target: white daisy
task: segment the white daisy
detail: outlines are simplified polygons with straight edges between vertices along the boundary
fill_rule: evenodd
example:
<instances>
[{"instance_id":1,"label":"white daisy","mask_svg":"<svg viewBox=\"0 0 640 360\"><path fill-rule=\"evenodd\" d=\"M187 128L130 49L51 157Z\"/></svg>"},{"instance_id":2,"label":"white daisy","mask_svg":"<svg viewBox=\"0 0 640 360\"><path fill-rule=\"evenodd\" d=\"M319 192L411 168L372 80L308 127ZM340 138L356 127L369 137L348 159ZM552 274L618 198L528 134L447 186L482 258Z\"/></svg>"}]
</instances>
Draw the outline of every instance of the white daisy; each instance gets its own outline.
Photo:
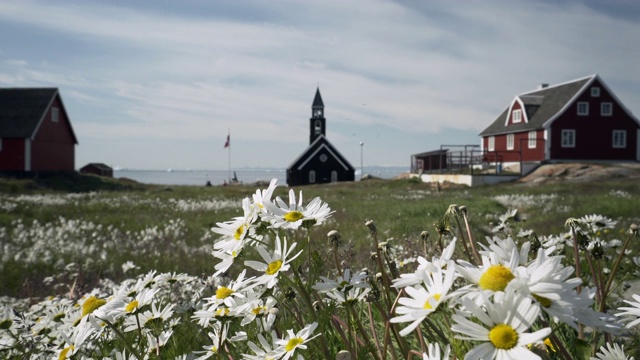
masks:
<instances>
[{"instance_id":1,"label":"white daisy","mask_svg":"<svg viewBox=\"0 0 640 360\"><path fill-rule=\"evenodd\" d=\"M356 302L365 300L366 296L371 290L369 283L366 280L367 274L363 272L352 276L351 269L349 268L344 270L343 275L338 277L337 281L332 280L322 276L320 277L322 281L318 281L312 288L321 293L325 293L327 296L340 304L344 304L348 302Z\"/></svg>"},{"instance_id":2,"label":"white daisy","mask_svg":"<svg viewBox=\"0 0 640 360\"><path fill-rule=\"evenodd\" d=\"M237 217L230 221L219 223L210 230L223 236L219 241L214 244L214 249L226 251L238 251L243 247L248 237L252 237L255 233L254 224L258 218L255 208L251 204L249 199L245 198L242 205L244 213L242 217Z\"/></svg>"},{"instance_id":3,"label":"white daisy","mask_svg":"<svg viewBox=\"0 0 640 360\"><path fill-rule=\"evenodd\" d=\"M287 336L283 339L276 341L279 346L276 352L285 354L282 360L286 360L290 359L293 355L296 349L307 349L306 343L319 335L320 334L310 337L311 335L318 325L317 321L311 324L306 326L301 330L299 332L295 333L290 329L287 330Z\"/></svg>"},{"instance_id":4,"label":"white daisy","mask_svg":"<svg viewBox=\"0 0 640 360\"><path fill-rule=\"evenodd\" d=\"M445 350L443 355L441 357L441 352L439 344L435 343L430 343L432 344L428 344L427 353L423 353L422 358L424 360L448 360L450 356L450 344L447 344L447 346Z\"/></svg>"},{"instance_id":5,"label":"white daisy","mask_svg":"<svg viewBox=\"0 0 640 360\"><path fill-rule=\"evenodd\" d=\"M635 302L627 300L622 300L632 307L619 307L618 310L624 310L624 312L618 313L614 315L619 316L629 315L637 317L635 319L626 324L626 328L630 328L640 323L640 295L636 294L632 296Z\"/></svg>"},{"instance_id":6,"label":"white daisy","mask_svg":"<svg viewBox=\"0 0 640 360\"><path fill-rule=\"evenodd\" d=\"M251 341L247 343L254 355L248 354L242 354L242 358L245 360L256 360L275 359L282 355L282 351L278 352L279 345L276 343L280 340L277 335L276 331L271 331L271 342L268 342L262 334L258 334L259 346Z\"/></svg>"},{"instance_id":7,"label":"white daisy","mask_svg":"<svg viewBox=\"0 0 640 360\"><path fill-rule=\"evenodd\" d=\"M250 267L257 271L264 272L264 274L256 279L256 284L265 284L267 288L271 288L277 284L279 272L287 271L290 267L290 263L303 252L301 251L291 257L291 255L297 244L293 243L290 248L287 248L287 241L285 237L284 242L284 246L279 236L276 236L275 243L275 251L270 255L263 245L258 245L257 249L264 262L255 261L251 260L245 261L245 265Z\"/></svg>"},{"instance_id":8,"label":"white daisy","mask_svg":"<svg viewBox=\"0 0 640 360\"><path fill-rule=\"evenodd\" d=\"M453 238L449 245L444 249L441 257L434 256L431 262L420 256L417 258L418 266L414 273L408 274L400 274L400 277L393 280L393 286L397 288L403 288L403 287L416 285L422 282L422 272L425 271L428 273L433 272L445 267L453 255L455 248L457 238Z\"/></svg>"},{"instance_id":9,"label":"white daisy","mask_svg":"<svg viewBox=\"0 0 640 360\"><path fill-rule=\"evenodd\" d=\"M413 322L399 332L401 336L405 336L412 332L426 317L437 309L439 305L448 299L448 294L455 278L455 274L456 268L454 262L450 260L445 271L439 268L435 271L430 273L423 270L421 275L423 284L404 288L409 297L401 297L397 302L401 305L396 308L396 313L401 315L390 319L391 323L408 322Z\"/></svg>"},{"instance_id":10,"label":"white daisy","mask_svg":"<svg viewBox=\"0 0 640 360\"><path fill-rule=\"evenodd\" d=\"M544 340L551 332L551 328L545 328L532 333L526 332L531 326L539 314L539 308L533 305L531 299L522 296L511 290L504 293L495 293L491 302L484 292L481 296L483 304L479 305L469 298L461 299L466 312L457 311L453 317L454 323L451 329L457 333L456 338L483 342L466 353L465 360L481 359L485 360L500 359L541 359L527 348L527 345ZM469 320L470 316L477 318L482 324Z\"/></svg>"},{"instance_id":11,"label":"white daisy","mask_svg":"<svg viewBox=\"0 0 640 360\"><path fill-rule=\"evenodd\" d=\"M603 346L600 347L600 351L596 355L596 357L591 357L590 360L634 360L634 357L627 357L624 352L624 346L616 344L607 343L606 348Z\"/></svg>"},{"instance_id":12,"label":"white daisy","mask_svg":"<svg viewBox=\"0 0 640 360\"><path fill-rule=\"evenodd\" d=\"M268 188L263 190L258 189L255 194L252 195L253 201L253 205L258 208L258 213L265 213L266 211L264 204L266 203L270 203L273 193L277 186L277 179L272 179Z\"/></svg>"},{"instance_id":13,"label":"white daisy","mask_svg":"<svg viewBox=\"0 0 640 360\"><path fill-rule=\"evenodd\" d=\"M458 260L457 270L460 275L472 283L478 286L481 290L496 291L504 291L507 286L516 276L516 272L520 259L520 255L516 248L512 248L507 262L505 258L494 253L488 253L489 256L482 256L482 267L477 267L472 264L462 260Z\"/></svg>"},{"instance_id":14,"label":"white daisy","mask_svg":"<svg viewBox=\"0 0 640 360\"><path fill-rule=\"evenodd\" d=\"M270 222L273 228L296 229L300 227L305 221L312 225L321 224L333 213L325 202L324 204L318 197L314 199L305 207L302 205L303 199L301 191L297 204L294 191L291 189L289 192L289 202L288 206L280 197L275 198L275 203L264 203L267 213L263 215L263 220Z\"/></svg>"}]
</instances>

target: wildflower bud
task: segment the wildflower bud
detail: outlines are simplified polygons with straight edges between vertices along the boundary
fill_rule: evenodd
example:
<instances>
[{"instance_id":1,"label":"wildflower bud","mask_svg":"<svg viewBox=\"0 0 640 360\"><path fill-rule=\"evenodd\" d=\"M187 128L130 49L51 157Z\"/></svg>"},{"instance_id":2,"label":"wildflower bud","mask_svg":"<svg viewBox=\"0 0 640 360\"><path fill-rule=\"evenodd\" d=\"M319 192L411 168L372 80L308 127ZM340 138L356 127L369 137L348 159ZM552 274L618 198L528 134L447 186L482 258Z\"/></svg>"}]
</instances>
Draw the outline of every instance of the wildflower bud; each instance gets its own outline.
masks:
<instances>
[{"instance_id":1,"label":"wildflower bud","mask_svg":"<svg viewBox=\"0 0 640 360\"><path fill-rule=\"evenodd\" d=\"M352 358L350 353L346 350L341 350L336 356L336 360L351 360Z\"/></svg>"},{"instance_id":2,"label":"wildflower bud","mask_svg":"<svg viewBox=\"0 0 640 360\"><path fill-rule=\"evenodd\" d=\"M342 260L340 264L342 269L346 269L350 268L350 264L346 260Z\"/></svg>"},{"instance_id":3,"label":"wildflower bud","mask_svg":"<svg viewBox=\"0 0 640 360\"><path fill-rule=\"evenodd\" d=\"M369 269L365 267L365 268L362 269L361 272L367 275L369 275L370 270Z\"/></svg>"},{"instance_id":4,"label":"wildflower bud","mask_svg":"<svg viewBox=\"0 0 640 360\"><path fill-rule=\"evenodd\" d=\"M329 241L332 246L337 247L341 244L340 243L341 235L335 230L331 230L327 235Z\"/></svg>"},{"instance_id":5,"label":"wildflower bud","mask_svg":"<svg viewBox=\"0 0 640 360\"><path fill-rule=\"evenodd\" d=\"M373 220L367 220L365 223L365 224L369 229L371 233L372 236L377 234L377 229L375 225Z\"/></svg>"},{"instance_id":6,"label":"wildflower bud","mask_svg":"<svg viewBox=\"0 0 640 360\"><path fill-rule=\"evenodd\" d=\"M428 231L427 232L426 230L421 232L420 236L423 242L426 242L428 240L429 236L430 235Z\"/></svg>"},{"instance_id":7,"label":"wildflower bud","mask_svg":"<svg viewBox=\"0 0 640 360\"><path fill-rule=\"evenodd\" d=\"M294 290L290 288L285 294L286 299L291 300L293 300L296 296L295 292Z\"/></svg>"},{"instance_id":8,"label":"wildflower bud","mask_svg":"<svg viewBox=\"0 0 640 360\"><path fill-rule=\"evenodd\" d=\"M314 307L315 311L319 311L321 307L321 302L319 301L315 301L313 304L313 309Z\"/></svg>"},{"instance_id":9,"label":"wildflower bud","mask_svg":"<svg viewBox=\"0 0 640 360\"><path fill-rule=\"evenodd\" d=\"M637 236L639 232L638 230L639 228L637 224L631 224L629 230L629 231L632 235L636 235Z\"/></svg>"},{"instance_id":10,"label":"wildflower bud","mask_svg":"<svg viewBox=\"0 0 640 360\"><path fill-rule=\"evenodd\" d=\"M381 272L377 272L379 273L376 273L376 281L377 281L381 282L383 278L383 276Z\"/></svg>"},{"instance_id":11,"label":"wildflower bud","mask_svg":"<svg viewBox=\"0 0 640 360\"><path fill-rule=\"evenodd\" d=\"M376 252L372 252L370 255L370 259L374 261L377 260L377 254Z\"/></svg>"},{"instance_id":12,"label":"wildflower bud","mask_svg":"<svg viewBox=\"0 0 640 360\"><path fill-rule=\"evenodd\" d=\"M467 215L467 207L463 205L459 207L458 210L465 215Z\"/></svg>"}]
</instances>

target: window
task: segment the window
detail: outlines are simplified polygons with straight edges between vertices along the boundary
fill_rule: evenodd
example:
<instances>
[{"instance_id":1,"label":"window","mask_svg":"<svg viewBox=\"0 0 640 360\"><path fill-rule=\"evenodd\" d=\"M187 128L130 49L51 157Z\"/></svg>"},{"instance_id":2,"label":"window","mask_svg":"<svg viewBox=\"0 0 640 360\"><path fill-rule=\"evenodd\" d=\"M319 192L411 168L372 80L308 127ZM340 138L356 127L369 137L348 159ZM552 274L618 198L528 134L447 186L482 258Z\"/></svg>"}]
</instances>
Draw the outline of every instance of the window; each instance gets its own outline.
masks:
<instances>
[{"instance_id":1,"label":"window","mask_svg":"<svg viewBox=\"0 0 640 360\"><path fill-rule=\"evenodd\" d=\"M487 145L488 151L494 151L495 149L495 138L494 136L490 136L489 138L488 136Z\"/></svg>"},{"instance_id":2,"label":"window","mask_svg":"<svg viewBox=\"0 0 640 360\"><path fill-rule=\"evenodd\" d=\"M604 102L602 103L601 104L601 116L611 116L612 114L612 103L608 102Z\"/></svg>"},{"instance_id":3,"label":"window","mask_svg":"<svg viewBox=\"0 0 640 360\"><path fill-rule=\"evenodd\" d=\"M512 114L512 119L513 123L518 123L522 121L522 110L520 109L516 109L518 110L514 110Z\"/></svg>"},{"instance_id":4,"label":"window","mask_svg":"<svg viewBox=\"0 0 640 360\"><path fill-rule=\"evenodd\" d=\"M315 134L317 135L321 134L321 122L320 120L316 120L315 123Z\"/></svg>"},{"instance_id":5,"label":"window","mask_svg":"<svg viewBox=\"0 0 640 360\"><path fill-rule=\"evenodd\" d=\"M533 149L531 148L536 148L537 144L537 132L535 131L530 131L528 134L528 148Z\"/></svg>"},{"instance_id":6,"label":"window","mask_svg":"<svg viewBox=\"0 0 640 360\"><path fill-rule=\"evenodd\" d=\"M337 182L338 180L338 175L337 171L333 170L331 173L331 182Z\"/></svg>"},{"instance_id":7,"label":"window","mask_svg":"<svg viewBox=\"0 0 640 360\"><path fill-rule=\"evenodd\" d=\"M612 144L613 148L626 148L626 131L624 130L615 130L613 131L613 135Z\"/></svg>"},{"instance_id":8,"label":"window","mask_svg":"<svg viewBox=\"0 0 640 360\"><path fill-rule=\"evenodd\" d=\"M598 87L592 87L591 90L591 96L594 97L599 97L600 95L600 88Z\"/></svg>"},{"instance_id":9,"label":"window","mask_svg":"<svg viewBox=\"0 0 640 360\"><path fill-rule=\"evenodd\" d=\"M561 137L561 147L566 148L574 148L575 146L576 138L575 134L575 130L562 130Z\"/></svg>"},{"instance_id":10,"label":"window","mask_svg":"<svg viewBox=\"0 0 640 360\"><path fill-rule=\"evenodd\" d=\"M585 116L589 115L589 103L587 102L578 102L577 105L577 114L580 116Z\"/></svg>"},{"instance_id":11,"label":"window","mask_svg":"<svg viewBox=\"0 0 640 360\"><path fill-rule=\"evenodd\" d=\"M309 183L315 183L316 179L315 172L314 170L310 170L309 173Z\"/></svg>"},{"instance_id":12,"label":"window","mask_svg":"<svg viewBox=\"0 0 640 360\"><path fill-rule=\"evenodd\" d=\"M507 150L513 150L514 148L514 134L508 134L506 138L507 146Z\"/></svg>"},{"instance_id":13,"label":"window","mask_svg":"<svg viewBox=\"0 0 640 360\"><path fill-rule=\"evenodd\" d=\"M58 122L59 120L59 109L56 107L52 107L51 110L51 118L52 122Z\"/></svg>"}]
</instances>

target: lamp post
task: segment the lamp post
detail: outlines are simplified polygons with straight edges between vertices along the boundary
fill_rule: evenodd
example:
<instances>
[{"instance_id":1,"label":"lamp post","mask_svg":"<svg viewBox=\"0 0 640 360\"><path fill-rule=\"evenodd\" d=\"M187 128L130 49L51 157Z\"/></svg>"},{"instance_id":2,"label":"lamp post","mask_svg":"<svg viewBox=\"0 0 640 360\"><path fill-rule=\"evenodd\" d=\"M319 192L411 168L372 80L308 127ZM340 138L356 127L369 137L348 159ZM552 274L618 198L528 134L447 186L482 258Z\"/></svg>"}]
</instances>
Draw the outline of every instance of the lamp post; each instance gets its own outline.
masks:
<instances>
[{"instance_id":1,"label":"lamp post","mask_svg":"<svg viewBox=\"0 0 640 360\"><path fill-rule=\"evenodd\" d=\"M361 179L359 180L362 180L364 174L363 171L363 150L364 142L361 141L359 144L360 144L360 161Z\"/></svg>"}]
</instances>

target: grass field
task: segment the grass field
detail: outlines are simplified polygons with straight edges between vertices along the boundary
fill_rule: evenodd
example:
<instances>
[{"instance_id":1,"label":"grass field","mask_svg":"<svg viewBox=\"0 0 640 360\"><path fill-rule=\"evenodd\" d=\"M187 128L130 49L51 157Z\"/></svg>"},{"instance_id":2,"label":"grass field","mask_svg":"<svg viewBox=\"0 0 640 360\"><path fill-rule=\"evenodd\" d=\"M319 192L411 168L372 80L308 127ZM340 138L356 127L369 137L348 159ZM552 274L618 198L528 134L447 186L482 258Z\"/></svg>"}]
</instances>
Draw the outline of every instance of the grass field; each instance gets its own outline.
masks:
<instances>
[{"instance_id":1,"label":"grass field","mask_svg":"<svg viewBox=\"0 0 640 360\"><path fill-rule=\"evenodd\" d=\"M82 267L84 283L89 284L103 276L117 281L122 279L121 264L131 261L139 267L136 271L143 274L153 269L163 272L175 271L198 275L212 273L211 250L213 234L210 230L215 224L239 215L241 199L256 192L257 186L244 185L223 187L149 186L115 180L103 180L90 176L83 176L70 180L54 179L39 185L30 180L20 181L0 180L0 238L4 248L0 272L4 280L1 295L21 297L50 295L51 287L42 285L45 278L60 275L63 268L71 263ZM368 233L364 225L368 219L374 220L384 240L391 239L394 244L405 247L419 247L421 232L427 231L436 239L436 226L451 203L467 207L472 228L479 238L490 234L491 226L509 208L517 209L522 228L532 230L539 235L552 235L564 231L564 221L570 217L599 214L619 221L619 229L626 229L632 223L640 223L640 185L624 179L583 183L569 182L534 187L521 184L504 184L474 188L452 187L443 189L411 179L397 180L374 180L303 187L305 200L320 196L335 212L330 223L312 229L311 238L320 243L326 242L326 232L337 229L346 241L352 244L355 255L367 254L374 249L367 239ZM286 198L287 188L279 187L274 194ZM365 265L366 255L354 260Z\"/></svg>"},{"instance_id":2,"label":"grass field","mask_svg":"<svg viewBox=\"0 0 640 360\"><path fill-rule=\"evenodd\" d=\"M210 231L216 224L242 215L242 199L269 184L217 187L149 186L126 181L102 179L91 176L57 177L36 180L0 180L0 260L1 296L35 302L54 294L75 299L107 280L116 284L154 270L160 273L183 273L204 279L215 272L214 243L219 236ZM612 243L622 242L631 224L640 224L640 186L635 182L621 177L607 181L565 182L535 186L514 183L472 188L453 186L443 188L411 179L393 180L370 180L359 182L308 186L295 189L304 192L304 203L318 196L335 211L328 221L304 231L304 236L285 231L293 240L309 239L310 255L330 264L332 254L326 233L336 229L342 238L341 257L354 269L376 267L371 255L377 250L376 242L382 242L398 255L396 267L409 269L417 256L432 256L441 249L442 239L458 236L464 227L444 215L452 204L466 207L471 231L477 242L500 231L515 237L538 238L544 242L567 233L565 219L597 214L616 221L615 229L607 229L601 238ZM640 244L633 242L620 268L625 281L632 281L640 272ZM500 230L501 217L510 209L517 209L508 228ZM377 228L377 241L373 241L365 222L373 220ZM289 188L279 186L273 194L286 200Z\"/></svg>"}]
</instances>

